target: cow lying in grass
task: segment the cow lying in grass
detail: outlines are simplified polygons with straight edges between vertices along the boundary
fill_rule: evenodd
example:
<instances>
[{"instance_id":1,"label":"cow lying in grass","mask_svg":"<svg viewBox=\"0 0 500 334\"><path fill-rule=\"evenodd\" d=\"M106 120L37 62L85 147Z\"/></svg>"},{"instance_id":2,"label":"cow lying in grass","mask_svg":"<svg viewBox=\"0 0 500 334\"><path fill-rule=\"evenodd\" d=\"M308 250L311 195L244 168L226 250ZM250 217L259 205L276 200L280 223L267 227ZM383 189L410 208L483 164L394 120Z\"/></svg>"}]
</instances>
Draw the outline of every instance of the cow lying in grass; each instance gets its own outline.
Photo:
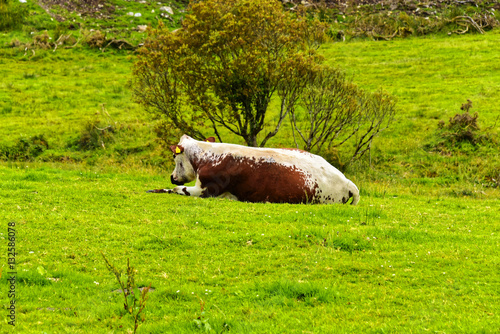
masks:
<instances>
[{"instance_id":1,"label":"cow lying in grass","mask_svg":"<svg viewBox=\"0 0 500 334\"><path fill-rule=\"evenodd\" d=\"M257 148L223 143L215 143L213 137L202 143L184 134L178 144L170 147L173 153L176 165L171 177L171 182L178 186L172 189L158 189L148 191L156 193L174 193L182 195L204 197L225 197L240 201L257 202L288 203L346 203L352 198L351 204L356 205L360 199L358 188L338 170L321 157L302 150L294 149ZM189 188L183 184L196 180L195 185Z\"/></svg>"}]
</instances>

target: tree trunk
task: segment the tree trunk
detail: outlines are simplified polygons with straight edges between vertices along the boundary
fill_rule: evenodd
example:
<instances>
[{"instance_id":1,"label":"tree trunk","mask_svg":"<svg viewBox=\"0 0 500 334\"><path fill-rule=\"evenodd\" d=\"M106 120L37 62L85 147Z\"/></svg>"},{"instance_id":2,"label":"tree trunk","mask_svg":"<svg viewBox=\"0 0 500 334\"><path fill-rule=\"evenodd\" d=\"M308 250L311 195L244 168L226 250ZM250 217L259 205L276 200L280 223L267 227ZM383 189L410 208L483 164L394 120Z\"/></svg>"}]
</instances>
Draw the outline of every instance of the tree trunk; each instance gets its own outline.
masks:
<instances>
[{"instance_id":1,"label":"tree trunk","mask_svg":"<svg viewBox=\"0 0 500 334\"><path fill-rule=\"evenodd\" d=\"M256 147L258 146L257 143L257 138L256 134L253 134L249 136L247 143L247 145L252 147Z\"/></svg>"}]
</instances>

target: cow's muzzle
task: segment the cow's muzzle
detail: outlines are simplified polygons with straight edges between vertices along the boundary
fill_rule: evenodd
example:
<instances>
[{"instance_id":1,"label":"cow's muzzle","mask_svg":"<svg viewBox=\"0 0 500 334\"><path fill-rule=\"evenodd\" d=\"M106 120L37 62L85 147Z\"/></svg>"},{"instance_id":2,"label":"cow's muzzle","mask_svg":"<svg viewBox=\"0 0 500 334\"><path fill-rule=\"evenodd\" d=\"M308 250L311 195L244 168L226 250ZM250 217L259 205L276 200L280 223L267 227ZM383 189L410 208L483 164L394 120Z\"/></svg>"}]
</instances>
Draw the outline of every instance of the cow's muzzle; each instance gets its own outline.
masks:
<instances>
[{"instance_id":1,"label":"cow's muzzle","mask_svg":"<svg viewBox=\"0 0 500 334\"><path fill-rule=\"evenodd\" d=\"M184 182L177 181L173 176L172 174L171 176L171 183L175 185L184 185Z\"/></svg>"}]
</instances>

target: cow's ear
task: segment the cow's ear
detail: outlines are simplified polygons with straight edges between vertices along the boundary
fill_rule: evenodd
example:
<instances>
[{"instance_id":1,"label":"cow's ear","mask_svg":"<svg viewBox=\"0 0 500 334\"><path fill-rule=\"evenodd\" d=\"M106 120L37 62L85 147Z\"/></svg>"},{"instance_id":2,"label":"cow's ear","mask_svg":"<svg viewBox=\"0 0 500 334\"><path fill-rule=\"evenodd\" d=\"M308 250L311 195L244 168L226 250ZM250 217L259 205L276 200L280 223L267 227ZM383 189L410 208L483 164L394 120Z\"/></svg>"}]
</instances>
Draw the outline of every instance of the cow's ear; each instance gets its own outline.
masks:
<instances>
[{"instance_id":1,"label":"cow's ear","mask_svg":"<svg viewBox=\"0 0 500 334\"><path fill-rule=\"evenodd\" d=\"M175 154L181 154L184 150L184 148L180 145L174 145L170 146L171 151Z\"/></svg>"},{"instance_id":2,"label":"cow's ear","mask_svg":"<svg viewBox=\"0 0 500 334\"><path fill-rule=\"evenodd\" d=\"M215 138L213 137L209 137L205 139L205 142L209 142L213 143L216 142Z\"/></svg>"}]
</instances>

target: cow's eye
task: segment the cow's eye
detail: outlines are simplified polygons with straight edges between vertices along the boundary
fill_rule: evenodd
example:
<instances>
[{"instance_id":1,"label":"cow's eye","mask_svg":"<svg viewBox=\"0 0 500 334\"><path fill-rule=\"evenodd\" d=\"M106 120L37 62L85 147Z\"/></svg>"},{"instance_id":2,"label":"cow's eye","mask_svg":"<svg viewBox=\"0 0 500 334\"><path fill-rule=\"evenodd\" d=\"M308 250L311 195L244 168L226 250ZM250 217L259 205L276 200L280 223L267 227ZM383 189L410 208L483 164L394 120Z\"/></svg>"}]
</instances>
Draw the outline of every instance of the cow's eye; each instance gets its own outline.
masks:
<instances>
[{"instance_id":1,"label":"cow's eye","mask_svg":"<svg viewBox=\"0 0 500 334\"><path fill-rule=\"evenodd\" d=\"M174 160L176 156L174 153L173 156Z\"/></svg>"}]
</instances>

